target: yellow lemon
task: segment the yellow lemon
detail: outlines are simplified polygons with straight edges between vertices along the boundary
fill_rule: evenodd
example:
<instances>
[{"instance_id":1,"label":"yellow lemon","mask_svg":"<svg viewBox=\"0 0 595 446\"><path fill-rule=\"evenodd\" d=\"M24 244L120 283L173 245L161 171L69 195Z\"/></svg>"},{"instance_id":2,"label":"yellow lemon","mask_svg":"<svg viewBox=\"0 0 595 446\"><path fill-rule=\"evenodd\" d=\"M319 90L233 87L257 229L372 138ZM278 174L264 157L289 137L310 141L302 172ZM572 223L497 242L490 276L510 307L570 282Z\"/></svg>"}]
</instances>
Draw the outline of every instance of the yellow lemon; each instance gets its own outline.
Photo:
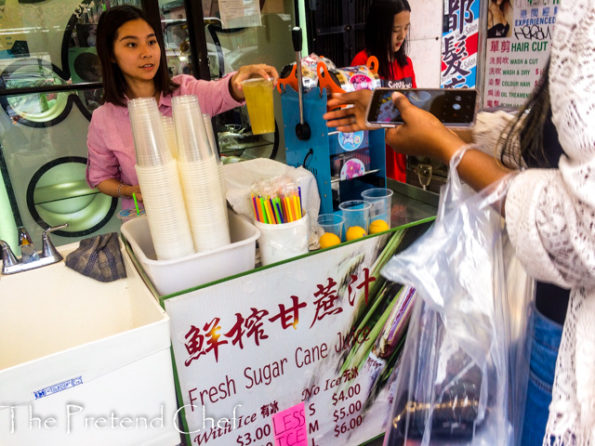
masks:
<instances>
[{"instance_id":1,"label":"yellow lemon","mask_svg":"<svg viewBox=\"0 0 595 446\"><path fill-rule=\"evenodd\" d=\"M381 219L377 219L370 223L369 230L370 234L374 234L386 231L390 229L388 225L385 221Z\"/></svg>"},{"instance_id":2,"label":"yellow lemon","mask_svg":"<svg viewBox=\"0 0 595 446\"><path fill-rule=\"evenodd\" d=\"M341 242L340 238L336 235L337 234L325 232L320 238L319 240L320 248L323 249L340 244Z\"/></svg>"},{"instance_id":3,"label":"yellow lemon","mask_svg":"<svg viewBox=\"0 0 595 446\"><path fill-rule=\"evenodd\" d=\"M349 227L346 233L346 240L349 241L357 239L363 237L367 235L366 230L359 226L352 226L350 227Z\"/></svg>"}]
</instances>

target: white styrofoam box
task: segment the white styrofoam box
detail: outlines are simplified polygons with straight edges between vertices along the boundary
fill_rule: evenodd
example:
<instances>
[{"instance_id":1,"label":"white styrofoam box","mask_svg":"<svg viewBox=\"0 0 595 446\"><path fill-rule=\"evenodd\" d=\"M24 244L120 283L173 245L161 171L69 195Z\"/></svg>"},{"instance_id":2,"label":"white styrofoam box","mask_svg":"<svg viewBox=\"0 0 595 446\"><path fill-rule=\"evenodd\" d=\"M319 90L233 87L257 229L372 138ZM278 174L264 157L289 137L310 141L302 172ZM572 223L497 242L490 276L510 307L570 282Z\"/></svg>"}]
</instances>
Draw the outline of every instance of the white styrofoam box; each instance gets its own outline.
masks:
<instances>
[{"instance_id":1,"label":"white styrofoam box","mask_svg":"<svg viewBox=\"0 0 595 446\"><path fill-rule=\"evenodd\" d=\"M46 446L91 445L176 445L181 442L175 419L177 410L170 352L169 319L145 285L128 257L123 255L128 278L106 283L94 280L66 267L64 262L0 278L0 442L3 446L42 445ZM77 248L77 243L58 248L64 256Z\"/></svg>"},{"instance_id":2,"label":"white styrofoam box","mask_svg":"<svg viewBox=\"0 0 595 446\"><path fill-rule=\"evenodd\" d=\"M201 252L175 259L167 260L157 260L153 247L150 230L146 216L136 217L124 223L121 228L122 234L129 243L135 255L149 278L161 296L192 288L216 280L237 274L255 268L255 258L256 240L260 235L259 230L244 217L229 211L229 217L231 244L213 250Z\"/></svg>"}]
</instances>

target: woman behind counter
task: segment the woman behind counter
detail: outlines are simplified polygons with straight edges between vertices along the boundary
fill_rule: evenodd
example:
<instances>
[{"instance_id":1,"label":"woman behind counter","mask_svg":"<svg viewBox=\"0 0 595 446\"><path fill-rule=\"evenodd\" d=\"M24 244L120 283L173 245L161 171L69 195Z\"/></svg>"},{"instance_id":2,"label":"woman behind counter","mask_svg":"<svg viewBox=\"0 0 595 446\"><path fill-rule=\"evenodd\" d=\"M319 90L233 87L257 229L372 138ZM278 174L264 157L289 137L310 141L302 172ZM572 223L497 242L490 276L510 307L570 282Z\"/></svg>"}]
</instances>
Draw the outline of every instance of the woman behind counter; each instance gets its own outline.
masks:
<instances>
[{"instance_id":1,"label":"woman behind counter","mask_svg":"<svg viewBox=\"0 0 595 446\"><path fill-rule=\"evenodd\" d=\"M351 66L365 65L369 57L374 55L378 60L378 74L383 81L381 86L395 88L417 88L412 62L406 53L406 38L409 30L411 9L407 0L377 0L370 7L367 18L365 32L366 48L355 55ZM406 178L406 156L396 152L390 147L386 145L386 162L387 176L405 182Z\"/></svg>"},{"instance_id":2,"label":"woman behind counter","mask_svg":"<svg viewBox=\"0 0 595 446\"><path fill-rule=\"evenodd\" d=\"M212 116L239 106L244 99L241 82L246 79L259 76L273 78L275 84L279 76L275 68L264 64L243 66L236 72L214 81L198 80L188 75L180 75L170 78L167 68L164 46L160 42L153 26L143 11L133 6L124 5L110 8L101 15L97 29L97 51L101 64L104 88L103 104L93 112L87 137L88 157L86 177L89 185L108 195L122 198L123 209L134 208L132 193L141 201L142 198L135 169L135 149L127 105L128 100L140 97L155 97L162 115L172 116L172 97L180 95L196 95L202 112Z\"/></svg>"}]
</instances>

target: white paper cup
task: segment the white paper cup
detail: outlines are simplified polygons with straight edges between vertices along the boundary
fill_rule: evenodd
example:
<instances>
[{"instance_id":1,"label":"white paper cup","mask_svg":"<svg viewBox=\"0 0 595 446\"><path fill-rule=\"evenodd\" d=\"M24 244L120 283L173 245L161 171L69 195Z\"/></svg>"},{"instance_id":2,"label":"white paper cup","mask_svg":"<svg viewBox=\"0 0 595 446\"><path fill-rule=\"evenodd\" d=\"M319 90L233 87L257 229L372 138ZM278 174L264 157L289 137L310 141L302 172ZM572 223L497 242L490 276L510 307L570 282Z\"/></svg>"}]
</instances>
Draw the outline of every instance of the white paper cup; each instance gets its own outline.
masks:
<instances>
[{"instance_id":1,"label":"white paper cup","mask_svg":"<svg viewBox=\"0 0 595 446\"><path fill-rule=\"evenodd\" d=\"M136 164L142 167L146 167L163 165L169 163L172 157L162 124L161 117L157 104L154 98L138 98L128 101L128 107L131 125L135 146Z\"/></svg>"},{"instance_id":2,"label":"white paper cup","mask_svg":"<svg viewBox=\"0 0 595 446\"><path fill-rule=\"evenodd\" d=\"M204 126L212 153L217 156L217 160L219 163L219 156L217 148L217 145L212 124L212 117L207 114L202 114Z\"/></svg>"},{"instance_id":3,"label":"white paper cup","mask_svg":"<svg viewBox=\"0 0 595 446\"><path fill-rule=\"evenodd\" d=\"M308 216L304 215L301 219L292 222L279 224L267 224L256 221L255 224L259 230L261 235L258 241L262 265L267 265L294 257L308 252Z\"/></svg>"},{"instance_id":4,"label":"white paper cup","mask_svg":"<svg viewBox=\"0 0 595 446\"><path fill-rule=\"evenodd\" d=\"M161 118L162 125L165 137L172 156L173 158L177 158L177 140L175 124L172 116L163 116Z\"/></svg>"},{"instance_id":5,"label":"white paper cup","mask_svg":"<svg viewBox=\"0 0 595 446\"><path fill-rule=\"evenodd\" d=\"M162 166L144 167L136 165L136 170L143 196L143 202L145 207L155 251L159 260L169 260L185 256L194 253L194 245L183 199L181 187L175 160L171 160L167 165Z\"/></svg>"},{"instance_id":6,"label":"white paper cup","mask_svg":"<svg viewBox=\"0 0 595 446\"><path fill-rule=\"evenodd\" d=\"M172 108L177 137L178 149L178 156L180 160L190 162L210 158L213 154L198 101L197 97L192 95L183 95L172 98Z\"/></svg>"},{"instance_id":7,"label":"white paper cup","mask_svg":"<svg viewBox=\"0 0 595 446\"><path fill-rule=\"evenodd\" d=\"M178 165L189 220L196 250L200 252L219 248L230 243L226 203L219 176L219 169L215 157L211 156L210 160L202 160L187 162L179 160Z\"/></svg>"}]
</instances>

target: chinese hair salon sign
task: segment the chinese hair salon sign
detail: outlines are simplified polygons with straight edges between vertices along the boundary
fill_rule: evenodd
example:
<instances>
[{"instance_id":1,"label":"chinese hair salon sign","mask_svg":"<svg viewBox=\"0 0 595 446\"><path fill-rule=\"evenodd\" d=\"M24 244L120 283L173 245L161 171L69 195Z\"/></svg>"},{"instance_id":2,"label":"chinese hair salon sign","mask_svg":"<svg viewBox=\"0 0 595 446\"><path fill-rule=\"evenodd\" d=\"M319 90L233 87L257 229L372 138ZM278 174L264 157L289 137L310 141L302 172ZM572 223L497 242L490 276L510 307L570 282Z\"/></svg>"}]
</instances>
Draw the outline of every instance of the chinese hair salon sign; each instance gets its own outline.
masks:
<instances>
[{"instance_id":1,"label":"chinese hair salon sign","mask_svg":"<svg viewBox=\"0 0 595 446\"><path fill-rule=\"evenodd\" d=\"M488 22L483 106L487 108L517 108L525 102L540 79L550 53L550 43L560 0L499 0L495 2L491 0L488 12Z\"/></svg>"},{"instance_id":2,"label":"chinese hair salon sign","mask_svg":"<svg viewBox=\"0 0 595 446\"><path fill-rule=\"evenodd\" d=\"M476 81L479 27L480 0L444 0L444 17L441 54L441 88L472 88L476 86Z\"/></svg>"},{"instance_id":3,"label":"chinese hair salon sign","mask_svg":"<svg viewBox=\"0 0 595 446\"><path fill-rule=\"evenodd\" d=\"M180 295L164 299L165 308L171 319L171 334L184 423L180 428L192 445L249 446L284 445L335 446L358 445L383 433L391 409L390 388L415 293L413 289L385 281L379 273L380 268L402 246L413 240L427 228L427 223L405 229L398 228L388 233L368 238L225 281Z\"/></svg>"}]
</instances>

